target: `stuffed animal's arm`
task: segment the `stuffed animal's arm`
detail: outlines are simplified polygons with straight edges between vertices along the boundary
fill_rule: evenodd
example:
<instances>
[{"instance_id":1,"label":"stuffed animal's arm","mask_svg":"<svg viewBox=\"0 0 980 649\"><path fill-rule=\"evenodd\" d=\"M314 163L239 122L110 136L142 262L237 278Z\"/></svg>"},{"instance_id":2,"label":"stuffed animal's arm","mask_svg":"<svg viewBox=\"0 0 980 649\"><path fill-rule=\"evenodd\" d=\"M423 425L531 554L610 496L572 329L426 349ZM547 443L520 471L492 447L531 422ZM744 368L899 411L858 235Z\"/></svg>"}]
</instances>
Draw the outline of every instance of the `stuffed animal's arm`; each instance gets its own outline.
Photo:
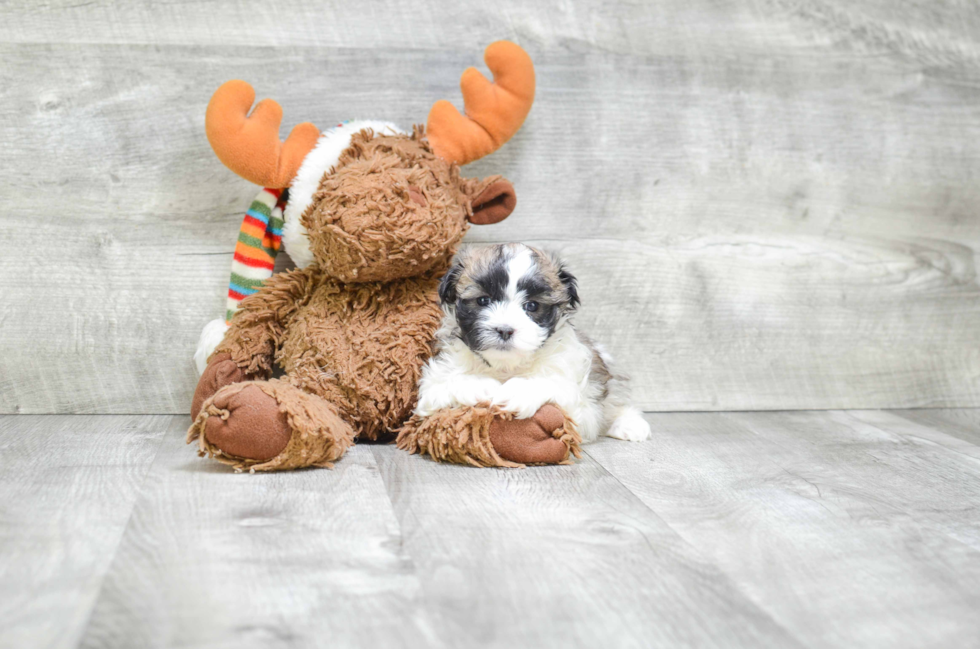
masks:
<instances>
[{"instance_id":1,"label":"stuffed animal's arm","mask_svg":"<svg viewBox=\"0 0 980 649\"><path fill-rule=\"evenodd\" d=\"M543 407L527 419L513 419L511 414L501 411L498 407L482 403L473 406L461 406L437 410L426 416L413 415L399 431L397 442L398 447L411 453L426 454L436 460L485 467L517 467L529 464L552 464L569 462L572 455L579 457L581 440L574 424L562 410L550 404Z\"/></svg>"},{"instance_id":2,"label":"stuffed animal's arm","mask_svg":"<svg viewBox=\"0 0 980 649\"><path fill-rule=\"evenodd\" d=\"M419 385L419 399L412 418L399 430L398 447L410 452L427 454L437 460L481 466L497 466L512 467L527 464L550 464L567 462L572 454L579 456L580 438L574 423L556 403L574 404L578 391L571 381L560 379L512 379L503 383L491 378L468 375L454 371L451 365L435 359L424 368Z\"/></svg>"},{"instance_id":3,"label":"stuffed animal's arm","mask_svg":"<svg viewBox=\"0 0 980 649\"><path fill-rule=\"evenodd\" d=\"M258 291L244 299L232 319L223 340L215 349L212 355L228 354L242 370L251 375L271 375L275 355L288 323L297 310L307 302L317 282L317 274L308 269L295 269L277 274L268 279Z\"/></svg>"}]
</instances>

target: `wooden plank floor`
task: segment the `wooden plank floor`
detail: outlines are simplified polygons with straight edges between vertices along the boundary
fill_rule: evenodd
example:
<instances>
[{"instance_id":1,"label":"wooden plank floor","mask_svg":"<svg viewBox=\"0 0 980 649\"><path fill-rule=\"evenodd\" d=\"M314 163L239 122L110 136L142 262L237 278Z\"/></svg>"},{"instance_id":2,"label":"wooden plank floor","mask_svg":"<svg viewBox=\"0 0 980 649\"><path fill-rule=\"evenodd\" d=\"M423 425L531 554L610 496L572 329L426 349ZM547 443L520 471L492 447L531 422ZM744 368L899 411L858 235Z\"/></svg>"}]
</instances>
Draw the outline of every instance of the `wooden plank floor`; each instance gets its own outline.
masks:
<instances>
[{"instance_id":1,"label":"wooden plank floor","mask_svg":"<svg viewBox=\"0 0 980 649\"><path fill-rule=\"evenodd\" d=\"M234 474L224 466L198 459L184 443L184 416L4 416L0 427L0 647L263 647L325 645L341 647L980 647L980 410L909 410L649 414L655 437L642 445L602 439L575 466L506 470L483 470L437 464L386 446L357 445L335 469L264 475Z\"/></svg>"}]
</instances>

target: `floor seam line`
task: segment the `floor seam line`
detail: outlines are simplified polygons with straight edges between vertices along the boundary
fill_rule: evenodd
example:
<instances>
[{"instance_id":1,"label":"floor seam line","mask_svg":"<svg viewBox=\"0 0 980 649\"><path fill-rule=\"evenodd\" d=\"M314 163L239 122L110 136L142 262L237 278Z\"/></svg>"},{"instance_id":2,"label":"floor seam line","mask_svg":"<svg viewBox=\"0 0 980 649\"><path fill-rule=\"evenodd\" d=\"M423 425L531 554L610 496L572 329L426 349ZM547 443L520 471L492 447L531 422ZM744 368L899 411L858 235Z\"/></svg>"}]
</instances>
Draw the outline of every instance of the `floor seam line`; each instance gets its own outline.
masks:
<instances>
[{"instance_id":1,"label":"floor seam line","mask_svg":"<svg viewBox=\"0 0 980 649\"><path fill-rule=\"evenodd\" d=\"M95 610L101 598L106 578L110 572L115 562L120 548L133 519L136 508L142 497L149 474L152 470L168 435L169 429L169 424L164 433L160 436L160 440L153 452L153 456L147 464L147 468L139 482L133 502L112 552L112 557L103 573L99 578L99 584L92 603L74 646L77 648L81 646L90 627ZM178 415L170 415L171 419L170 423L174 423Z\"/></svg>"}]
</instances>

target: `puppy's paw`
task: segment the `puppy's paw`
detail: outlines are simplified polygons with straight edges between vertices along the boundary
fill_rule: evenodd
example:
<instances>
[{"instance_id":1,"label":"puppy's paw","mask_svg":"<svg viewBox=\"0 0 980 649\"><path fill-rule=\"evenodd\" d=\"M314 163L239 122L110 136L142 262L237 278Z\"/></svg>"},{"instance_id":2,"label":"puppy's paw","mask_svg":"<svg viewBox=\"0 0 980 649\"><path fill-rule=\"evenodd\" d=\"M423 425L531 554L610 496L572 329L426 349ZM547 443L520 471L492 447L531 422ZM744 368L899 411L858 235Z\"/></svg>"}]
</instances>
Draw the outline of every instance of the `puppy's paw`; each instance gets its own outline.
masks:
<instances>
[{"instance_id":1,"label":"puppy's paw","mask_svg":"<svg viewBox=\"0 0 980 649\"><path fill-rule=\"evenodd\" d=\"M498 393L501 384L494 379L467 377L453 382L429 382L423 381L420 385L417 405L414 411L416 415L423 417L430 416L437 411L465 406L474 406L480 403L490 403Z\"/></svg>"},{"instance_id":2,"label":"puppy's paw","mask_svg":"<svg viewBox=\"0 0 980 649\"><path fill-rule=\"evenodd\" d=\"M495 379L487 378L476 378L460 384L455 389L456 400L459 405L466 406L474 406L478 404L492 403L501 390L501 383Z\"/></svg>"},{"instance_id":3,"label":"puppy's paw","mask_svg":"<svg viewBox=\"0 0 980 649\"><path fill-rule=\"evenodd\" d=\"M544 405L550 400L548 394L543 394L537 387L535 382L522 378L512 378L505 382L497 391L492 402L503 410L513 414L518 419L527 419L531 417Z\"/></svg>"},{"instance_id":4,"label":"puppy's paw","mask_svg":"<svg viewBox=\"0 0 980 649\"><path fill-rule=\"evenodd\" d=\"M606 434L607 436L627 441L646 441L650 436L651 432L649 424L643 417L639 410L633 408L629 408L621 413L613 423Z\"/></svg>"}]
</instances>

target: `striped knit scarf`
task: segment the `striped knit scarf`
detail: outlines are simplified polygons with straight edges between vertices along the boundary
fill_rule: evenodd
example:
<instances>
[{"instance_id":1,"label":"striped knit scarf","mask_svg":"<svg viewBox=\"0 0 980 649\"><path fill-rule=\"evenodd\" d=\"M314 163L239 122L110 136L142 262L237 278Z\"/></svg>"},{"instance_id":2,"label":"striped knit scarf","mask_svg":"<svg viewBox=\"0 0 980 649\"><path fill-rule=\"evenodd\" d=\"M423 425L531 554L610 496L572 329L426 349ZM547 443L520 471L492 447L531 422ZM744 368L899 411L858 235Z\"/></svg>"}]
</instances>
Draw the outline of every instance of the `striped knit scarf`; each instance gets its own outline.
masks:
<instances>
[{"instance_id":1,"label":"striped knit scarf","mask_svg":"<svg viewBox=\"0 0 980 649\"><path fill-rule=\"evenodd\" d=\"M233 259L228 295L225 322L229 323L239 306L241 300L257 291L264 281L272 276L276 257L280 249L283 224L283 210L288 200L288 190L269 188L264 188L257 195L245 215L240 230Z\"/></svg>"}]
</instances>

